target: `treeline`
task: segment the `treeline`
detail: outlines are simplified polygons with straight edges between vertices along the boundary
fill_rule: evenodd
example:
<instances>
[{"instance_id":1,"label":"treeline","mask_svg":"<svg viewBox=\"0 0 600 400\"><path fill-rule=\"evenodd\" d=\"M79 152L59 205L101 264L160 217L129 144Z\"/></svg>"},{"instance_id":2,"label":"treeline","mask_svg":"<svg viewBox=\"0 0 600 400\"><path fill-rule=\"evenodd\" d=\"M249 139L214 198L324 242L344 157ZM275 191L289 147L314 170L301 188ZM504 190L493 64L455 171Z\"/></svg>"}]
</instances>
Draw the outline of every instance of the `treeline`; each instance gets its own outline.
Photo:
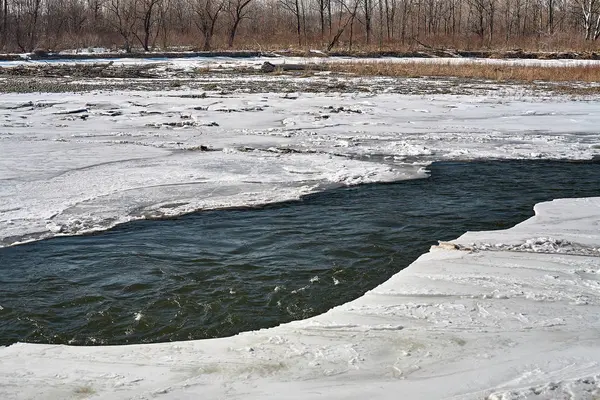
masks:
<instances>
[{"instance_id":1,"label":"treeline","mask_svg":"<svg viewBox=\"0 0 600 400\"><path fill-rule=\"evenodd\" d=\"M59 50L69 48L105 47L129 51L173 48L179 46L201 50L220 48L282 48L290 46L323 49L400 49L417 45L468 49L477 48L510 48L519 47L540 50L595 48L600 37L600 0L0 0L0 47L5 51L31 51L35 49Z\"/></svg>"}]
</instances>

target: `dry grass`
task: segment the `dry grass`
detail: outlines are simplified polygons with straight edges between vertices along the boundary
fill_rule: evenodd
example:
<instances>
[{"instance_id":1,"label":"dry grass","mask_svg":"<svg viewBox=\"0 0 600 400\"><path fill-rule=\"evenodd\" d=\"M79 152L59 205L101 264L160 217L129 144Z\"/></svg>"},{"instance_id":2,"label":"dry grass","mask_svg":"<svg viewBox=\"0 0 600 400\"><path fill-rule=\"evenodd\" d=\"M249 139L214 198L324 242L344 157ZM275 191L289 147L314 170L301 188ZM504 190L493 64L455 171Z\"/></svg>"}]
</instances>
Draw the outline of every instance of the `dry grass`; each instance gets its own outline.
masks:
<instances>
[{"instance_id":1,"label":"dry grass","mask_svg":"<svg viewBox=\"0 0 600 400\"><path fill-rule=\"evenodd\" d=\"M333 71L369 76L418 77L452 77L482 79L496 81L508 81L531 82L539 81L558 82L600 82L600 65L547 67L543 66L506 66L502 65L466 63L459 65L448 63L433 63L411 62L404 63L386 62L369 62L353 61L345 63L332 63L329 68Z\"/></svg>"}]
</instances>

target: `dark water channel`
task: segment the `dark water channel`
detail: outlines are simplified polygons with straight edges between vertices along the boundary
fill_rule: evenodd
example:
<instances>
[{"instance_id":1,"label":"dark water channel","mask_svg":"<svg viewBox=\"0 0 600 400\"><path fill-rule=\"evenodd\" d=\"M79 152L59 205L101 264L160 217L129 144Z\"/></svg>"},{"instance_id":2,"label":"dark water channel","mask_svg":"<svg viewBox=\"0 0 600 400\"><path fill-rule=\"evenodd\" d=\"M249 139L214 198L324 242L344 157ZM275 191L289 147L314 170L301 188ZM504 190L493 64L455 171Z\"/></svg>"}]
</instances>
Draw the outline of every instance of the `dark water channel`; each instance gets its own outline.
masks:
<instances>
[{"instance_id":1,"label":"dark water channel","mask_svg":"<svg viewBox=\"0 0 600 400\"><path fill-rule=\"evenodd\" d=\"M206 338L232 335L241 331L263 328L321 313L336 305L352 300L404 268L437 241L453 239L468 230L505 229L533 215L532 206L537 202L563 197L600 196L600 164L539 161L437 163L431 166L430 179L339 189L306 197L301 201L273 205L258 209L202 212L172 220L134 222L97 235L60 238L0 249L0 346L18 341L81 344L123 344Z\"/></svg>"}]
</instances>

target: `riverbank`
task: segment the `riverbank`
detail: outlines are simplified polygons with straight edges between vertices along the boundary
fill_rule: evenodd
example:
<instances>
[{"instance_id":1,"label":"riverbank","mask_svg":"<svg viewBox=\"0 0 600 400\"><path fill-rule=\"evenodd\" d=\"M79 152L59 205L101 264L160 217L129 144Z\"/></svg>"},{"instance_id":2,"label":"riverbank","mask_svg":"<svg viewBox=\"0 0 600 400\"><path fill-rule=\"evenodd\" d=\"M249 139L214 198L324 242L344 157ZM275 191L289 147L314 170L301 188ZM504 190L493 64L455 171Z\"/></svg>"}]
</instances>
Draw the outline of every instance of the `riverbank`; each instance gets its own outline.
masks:
<instances>
[{"instance_id":1,"label":"riverbank","mask_svg":"<svg viewBox=\"0 0 600 400\"><path fill-rule=\"evenodd\" d=\"M130 58L142 59L149 58L162 58L166 59L181 58L214 57L248 58L255 57L341 57L372 58L390 57L399 58L425 58L446 57L469 58L514 59L543 59L600 60L600 52L592 51L561 51L545 52L527 51L519 49L513 50L468 50L424 48L419 50L407 51L347 51L339 50L326 52L319 50L292 50L258 51L252 50L208 51L167 51L133 52L113 51L102 49L96 52L84 50L80 52L71 50L55 52L43 50L39 50L31 53L15 54L0 54L0 61L16 61L24 59L39 60L55 60L59 59L72 60L84 60Z\"/></svg>"}]
</instances>

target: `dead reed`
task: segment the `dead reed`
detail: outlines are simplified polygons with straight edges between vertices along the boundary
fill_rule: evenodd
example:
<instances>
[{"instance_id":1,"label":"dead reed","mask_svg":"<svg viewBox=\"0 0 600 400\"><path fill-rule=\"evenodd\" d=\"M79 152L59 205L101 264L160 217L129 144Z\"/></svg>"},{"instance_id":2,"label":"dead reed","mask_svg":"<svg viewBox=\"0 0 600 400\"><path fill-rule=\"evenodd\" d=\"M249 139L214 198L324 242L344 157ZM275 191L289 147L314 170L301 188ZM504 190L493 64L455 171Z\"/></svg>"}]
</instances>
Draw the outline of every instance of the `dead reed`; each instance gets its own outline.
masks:
<instances>
[{"instance_id":1,"label":"dead reed","mask_svg":"<svg viewBox=\"0 0 600 400\"><path fill-rule=\"evenodd\" d=\"M328 69L333 71L368 76L417 77L452 77L482 79L496 81L507 81L530 82L540 81L557 82L600 82L600 65L545 66L539 65L503 65L491 63L479 63L469 62L458 64L447 62L424 62L414 61L404 62L382 61L351 61L331 63Z\"/></svg>"}]
</instances>

